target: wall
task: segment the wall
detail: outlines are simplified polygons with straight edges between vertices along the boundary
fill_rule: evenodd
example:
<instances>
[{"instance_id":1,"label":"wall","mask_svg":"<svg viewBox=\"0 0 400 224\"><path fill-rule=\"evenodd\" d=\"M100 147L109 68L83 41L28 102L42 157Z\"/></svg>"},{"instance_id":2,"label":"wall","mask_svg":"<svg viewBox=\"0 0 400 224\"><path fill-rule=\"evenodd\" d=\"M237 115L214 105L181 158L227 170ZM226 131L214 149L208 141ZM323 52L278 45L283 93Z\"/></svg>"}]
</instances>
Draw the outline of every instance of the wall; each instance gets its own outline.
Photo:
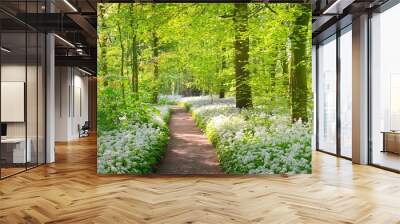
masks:
<instances>
[{"instance_id":1,"label":"wall","mask_svg":"<svg viewBox=\"0 0 400 224\"><path fill-rule=\"evenodd\" d=\"M27 117L28 133L32 131L36 132L37 112L37 103L39 108L43 108L43 100L38 100L37 95L37 90L36 86L38 80L36 80L36 67L28 65L27 70L28 74L27 76L28 80L25 82L25 77L26 73L25 69L25 65L11 64L5 64L1 66L1 75L2 73L1 81L5 82L10 81L18 81L23 82L27 83ZM8 137L25 137L25 123L21 122L15 122L8 123L7 132ZM40 75L41 73L40 68L39 73ZM39 81L42 79L40 77ZM1 109L6 109L5 107Z\"/></svg>"},{"instance_id":2,"label":"wall","mask_svg":"<svg viewBox=\"0 0 400 224\"><path fill-rule=\"evenodd\" d=\"M5 65L7 64L3 64L1 67L1 81L7 82L10 81L16 81L25 82L25 73L26 75L25 69L26 69L25 65L11 64ZM12 123L7 123L7 137L25 137L25 123L23 122L10 122ZM32 97L32 93L31 93L27 95ZM6 110L6 108L2 108L2 110Z\"/></svg>"},{"instance_id":3,"label":"wall","mask_svg":"<svg viewBox=\"0 0 400 224\"><path fill-rule=\"evenodd\" d=\"M31 141L32 162L44 163L44 140L44 86L44 81L41 66L20 64L16 63L6 63L1 65L1 82L8 82L13 81L24 82L26 85L26 112L27 118L25 122L7 122L7 137L12 138L25 138L25 134ZM3 110L7 110L7 108L0 108ZM40 156L36 156L38 152ZM39 161L35 160L39 159Z\"/></svg>"},{"instance_id":4,"label":"wall","mask_svg":"<svg viewBox=\"0 0 400 224\"><path fill-rule=\"evenodd\" d=\"M84 76L84 73L80 72L78 69L70 67L56 67L55 87L55 141L67 141L79 138L78 125L83 125L85 121L88 121L88 77Z\"/></svg>"},{"instance_id":5,"label":"wall","mask_svg":"<svg viewBox=\"0 0 400 224\"><path fill-rule=\"evenodd\" d=\"M68 95L69 91L70 79L70 75L68 75L69 71L67 67L56 67L55 72L55 140L62 141L68 139L69 127L68 123L69 111L69 105L68 101L70 100Z\"/></svg>"}]
</instances>

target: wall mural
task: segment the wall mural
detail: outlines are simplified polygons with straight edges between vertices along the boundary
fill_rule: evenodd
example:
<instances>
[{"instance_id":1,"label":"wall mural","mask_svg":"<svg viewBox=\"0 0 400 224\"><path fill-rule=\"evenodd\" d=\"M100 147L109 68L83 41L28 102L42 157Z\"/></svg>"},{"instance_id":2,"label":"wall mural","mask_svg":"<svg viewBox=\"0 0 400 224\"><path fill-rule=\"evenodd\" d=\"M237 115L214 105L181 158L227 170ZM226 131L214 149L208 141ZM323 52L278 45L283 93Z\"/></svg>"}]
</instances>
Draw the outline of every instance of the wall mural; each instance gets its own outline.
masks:
<instances>
[{"instance_id":1,"label":"wall mural","mask_svg":"<svg viewBox=\"0 0 400 224\"><path fill-rule=\"evenodd\" d=\"M311 69L311 8L309 4L232 4L169 4L105 3L98 6L98 173L105 174L161 175L244 174L288 174L311 173L312 100Z\"/></svg>"}]
</instances>

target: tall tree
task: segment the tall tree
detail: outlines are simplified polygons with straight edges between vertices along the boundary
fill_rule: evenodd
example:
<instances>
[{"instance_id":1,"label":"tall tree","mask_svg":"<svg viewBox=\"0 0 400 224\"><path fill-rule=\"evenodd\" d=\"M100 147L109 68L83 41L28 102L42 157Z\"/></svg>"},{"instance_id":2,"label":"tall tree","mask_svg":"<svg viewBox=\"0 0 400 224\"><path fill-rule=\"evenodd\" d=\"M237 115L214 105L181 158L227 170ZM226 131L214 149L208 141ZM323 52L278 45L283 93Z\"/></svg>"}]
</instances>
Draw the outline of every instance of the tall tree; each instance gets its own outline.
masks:
<instances>
[{"instance_id":1,"label":"tall tree","mask_svg":"<svg viewBox=\"0 0 400 224\"><path fill-rule=\"evenodd\" d=\"M233 15L235 39L234 41L235 55L235 66L236 88L236 107L243 108L252 107L252 103L251 88L249 84L250 74L248 70L249 56L249 45L248 22L248 14L249 16L248 4L244 3L235 3L234 6L234 15Z\"/></svg>"},{"instance_id":2,"label":"tall tree","mask_svg":"<svg viewBox=\"0 0 400 224\"><path fill-rule=\"evenodd\" d=\"M157 33L157 29L159 25L157 20L155 19L157 16L157 6L153 3L151 6L153 18L152 24L151 37L152 56L153 68L153 80L154 84L152 96L152 103L156 103L158 98L159 92L159 81L160 83L159 76L159 38Z\"/></svg>"},{"instance_id":3,"label":"tall tree","mask_svg":"<svg viewBox=\"0 0 400 224\"><path fill-rule=\"evenodd\" d=\"M154 77L154 81L155 87L153 92L152 101L156 104L159 92L159 49L159 40L157 34L155 30L153 30L152 35L152 57L154 69L153 73Z\"/></svg>"},{"instance_id":4,"label":"tall tree","mask_svg":"<svg viewBox=\"0 0 400 224\"><path fill-rule=\"evenodd\" d=\"M308 28L310 23L311 15L310 10L308 5L302 4L297 4L293 6L294 12L294 22L290 36L291 50L290 75L291 108L292 118L294 121L300 119L305 122L308 120L307 112L308 94L308 86L307 82L308 68L308 64L310 60L308 58L309 55L307 51L308 49L309 32Z\"/></svg>"},{"instance_id":5,"label":"tall tree","mask_svg":"<svg viewBox=\"0 0 400 224\"><path fill-rule=\"evenodd\" d=\"M119 38L120 48L121 52L120 73L121 78L120 83L122 94L122 99L124 104L126 104L126 97L125 92L124 77L125 79L124 71L125 57L124 59L125 53L124 41L123 32L121 26L121 19L120 17L117 21L118 36ZM118 14L122 17L121 7L121 3L119 3L118 6Z\"/></svg>"},{"instance_id":6,"label":"tall tree","mask_svg":"<svg viewBox=\"0 0 400 224\"><path fill-rule=\"evenodd\" d=\"M133 10L133 4L130 4L129 7L130 20L131 36L132 34L131 41L131 70L132 74L131 79L131 86L132 92L137 93L138 93L138 83L139 81L138 76L139 72L138 51L137 34L136 29L137 31L137 25L135 19L135 14Z\"/></svg>"},{"instance_id":7,"label":"tall tree","mask_svg":"<svg viewBox=\"0 0 400 224\"><path fill-rule=\"evenodd\" d=\"M310 23L302 22L302 13L309 11L308 7L302 8L293 4L218 4L214 5L194 4L107 4L99 5L98 67L99 87L103 99L112 99L103 114L105 116L121 107L126 93L126 104L131 106L137 103L156 103L159 94L179 93L187 96L205 94L211 94L226 97L236 96L237 107L242 108L262 105L266 112L277 111L282 114L293 115L293 120L301 119L305 121L310 115L311 104L310 77L310 58L303 55L310 55L311 38L306 31L310 27ZM121 117L130 112L121 110Z\"/></svg>"},{"instance_id":8,"label":"tall tree","mask_svg":"<svg viewBox=\"0 0 400 224\"><path fill-rule=\"evenodd\" d=\"M99 33L98 38L99 49L99 53L98 68L99 66L98 72L100 77L108 76L107 75L108 71L107 62L107 46L106 48L107 40L107 35L103 33ZM99 4L98 9L99 26L99 30L103 31L107 30L106 20L104 16L105 14L105 5L103 4ZM108 85L108 81L106 80L105 79L104 84L106 86Z\"/></svg>"},{"instance_id":9,"label":"tall tree","mask_svg":"<svg viewBox=\"0 0 400 224\"><path fill-rule=\"evenodd\" d=\"M221 65L220 70L219 85L219 98L225 98L226 86L225 80L224 77L226 73L225 72L226 68L227 70L227 65L225 53L226 49L225 47L222 47Z\"/></svg>"}]
</instances>

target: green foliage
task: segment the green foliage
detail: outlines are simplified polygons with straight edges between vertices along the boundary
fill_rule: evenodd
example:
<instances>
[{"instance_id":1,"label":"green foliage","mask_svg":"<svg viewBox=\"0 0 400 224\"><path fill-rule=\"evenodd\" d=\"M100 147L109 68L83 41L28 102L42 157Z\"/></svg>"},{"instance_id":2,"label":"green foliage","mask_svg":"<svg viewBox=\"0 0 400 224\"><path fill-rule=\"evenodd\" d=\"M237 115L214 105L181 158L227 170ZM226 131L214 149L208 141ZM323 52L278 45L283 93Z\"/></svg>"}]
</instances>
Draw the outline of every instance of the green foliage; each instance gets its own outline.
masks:
<instances>
[{"instance_id":1,"label":"green foliage","mask_svg":"<svg viewBox=\"0 0 400 224\"><path fill-rule=\"evenodd\" d=\"M154 111L150 114L152 115L147 122L138 122L135 120L124 120L124 125L117 128L106 131L102 131L98 136L98 172L104 174L147 174L153 171L156 165L164 154L168 141L169 131L167 127L167 124L170 117L170 109L166 106L153 107Z\"/></svg>"},{"instance_id":2,"label":"green foliage","mask_svg":"<svg viewBox=\"0 0 400 224\"><path fill-rule=\"evenodd\" d=\"M98 133L100 134L104 131L109 131L114 129L126 127L128 125L134 123L148 123L151 118L150 114L151 114L155 111L154 107L147 103L135 100L137 96L133 94L125 98L130 103L124 103L119 92L112 88L106 88L100 91L103 93L98 95L98 106L97 117Z\"/></svg>"},{"instance_id":3,"label":"green foliage","mask_svg":"<svg viewBox=\"0 0 400 224\"><path fill-rule=\"evenodd\" d=\"M270 127L271 121L252 115L264 112L292 118L293 125L297 119L310 120L312 108L311 77L311 23L309 6L294 4L249 4L245 7L239 4L152 4L136 3L124 4L98 3L98 133L100 137L111 133L124 133L135 137L141 134L129 129L134 127L154 133L155 139L145 136L149 143L142 153L134 143L127 140L130 160L121 159L120 148L111 147L110 155L117 156L116 163L104 166L105 172L121 172L144 173L149 172L151 166L162 154L162 149L166 144L167 126L154 121L154 114L158 113L155 105L176 103L176 101L160 97L162 95L177 95L188 96L213 95L203 102L210 105L217 97L240 100L239 107L255 107L248 110L240 110L232 106L215 111L224 115L239 112L242 118L262 127ZM251 151L253 143L257 142L250 132L228 146L222 144L219 132L209 126L210 117L194 115L197 123L218 146L218 150L222 164L241 163L234 158L248 158L246 150ZM250 167L231 170L223 165L230 172L261 172ZM141 160L146 166L139 169L135 164ZM128 164L132 169L124 170L120 164ZM182 104L189 110L192 106L189 101ZM278 172L270 167L263 167L269 171ZM108 141L119 144L115 138ZM252 150L256 155L261 150ZM165 115L164 121L168 120L169 115ZM285 149L285 145L278 148Z\"/></svg>"},{"instance_id":4,"label":"green foliage","mask_svg":"<svg viewBox=\"0 0 400 224\"><path fill-rule=\"evenodd\" d=\"M277 174L288 173L292 174L301 173L311 173L311 127L310 123L292 122L290 116L278 115L271 115L270 111L263 108L251 108L239 110L231 103L221 102L217 102L206 104L202 103L203 99L200 98L198 103L192 100L191 105L192 114L197 124L206 134L210 140L216 147L221 168L227 173L238 174L258 173L269 174Z\"/></svg>"},{"instance_id":5,"label":"green foliage","mask_svg":"<svg viewBox=\"0 0 400 224\"><path fill-rule=\"evenodd\" d=\"M234 4L106 4L99 4L99 8L104 8L104 20L99 21L99 52L106 52L106 57L99 57L99 69L105 69L103 65L107 62L107 71L99 71L100 76L110 81L109 86L114 82L119 82L112 87L123 89L117 93L122 96L122 102L127 102L129 93L137 84L141 102L154 102L154 95L163 94L169 95L174 94L182 95L205 94L222 94L228 96L235 96L235 53ZM290 73L290 63L293 58L293 34L298 29L305 30L306 35L297 37L307 45L307 52L311 52L311 21L306 25L299 26L296 22L299 17L310 12L308 7L301 7L296 4L249 4L248 11L248 30L239 34L249 37L249 62L245 70L249 70L250 76L246 82L251 88L252 101L254 106L260 105L267 106L283 113L292 113L292 105L305 104L308 109L300 112L311 118L312 101L311 86L311 59L309 53L298 59L298 63L306 65L306 84L298 88L293 88L296 83ZM292 89L302 92L298 97L292 97ZM121 58L123 54L125 61L121 74ZM153 55L157 49L157 56ZM120 25L121 31L117 30ZM106 39L106 43L101 44Z\"/></svg>"}]
</instances>

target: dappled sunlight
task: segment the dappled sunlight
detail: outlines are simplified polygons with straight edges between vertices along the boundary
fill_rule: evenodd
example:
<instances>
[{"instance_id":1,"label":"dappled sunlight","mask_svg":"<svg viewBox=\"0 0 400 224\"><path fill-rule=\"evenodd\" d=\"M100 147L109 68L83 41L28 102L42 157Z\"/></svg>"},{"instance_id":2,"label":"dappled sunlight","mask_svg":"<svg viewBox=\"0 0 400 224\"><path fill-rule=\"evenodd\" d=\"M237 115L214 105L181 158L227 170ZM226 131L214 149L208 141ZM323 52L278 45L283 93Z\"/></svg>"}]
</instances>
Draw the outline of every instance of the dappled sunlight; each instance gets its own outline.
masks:
<instances>
[{"instance_id":1,"label":"dappled sunlight","mask_svg":"<svg viewBox=\"0 0 400 224\"><path fill-rule=\"evenodd\" d=\"M206 144L210 142L208 140L203 137L205 136L200 136L197 134L178 134L173 136L175 137L175 138L188 141L194 143L201 143Z\"/></svg>"},{"instance_id":2,"label":"dappled sunlight","mask_svg":"<svg viewBox=\"0 0 400 224\"><path fill-rule=\"evenodd\" d=\"M311 164L312 97L311 60L312 37L311 33L312 15L309 5L295 4L290 6L283 4L234 4L230 3L212 4L163 4L108 4L99 4L98 17L98 99L97 123L99 132L99 171L110 173L124 173L147 174L155 172L161 174L211 174L232 173L248 174L311 173ZM166 113L171 109L173 114Z\"/></svg>"},{"instance_id":3,"label":"dappled sunlight","mask_svg":"<svg viewBox=\"0 0 400 224\"><path fill-rule=\"evenodd\" d=\"M174 113L173 113L169 124L170 132L170 139L165 157L161 162L157 170L157 174L221 174L222 172L219 167L215 149L201 131L200 129L195 126L194 121L190 114L181 110L184 108L174 108Z\"/></svg>"}]
</instances>

